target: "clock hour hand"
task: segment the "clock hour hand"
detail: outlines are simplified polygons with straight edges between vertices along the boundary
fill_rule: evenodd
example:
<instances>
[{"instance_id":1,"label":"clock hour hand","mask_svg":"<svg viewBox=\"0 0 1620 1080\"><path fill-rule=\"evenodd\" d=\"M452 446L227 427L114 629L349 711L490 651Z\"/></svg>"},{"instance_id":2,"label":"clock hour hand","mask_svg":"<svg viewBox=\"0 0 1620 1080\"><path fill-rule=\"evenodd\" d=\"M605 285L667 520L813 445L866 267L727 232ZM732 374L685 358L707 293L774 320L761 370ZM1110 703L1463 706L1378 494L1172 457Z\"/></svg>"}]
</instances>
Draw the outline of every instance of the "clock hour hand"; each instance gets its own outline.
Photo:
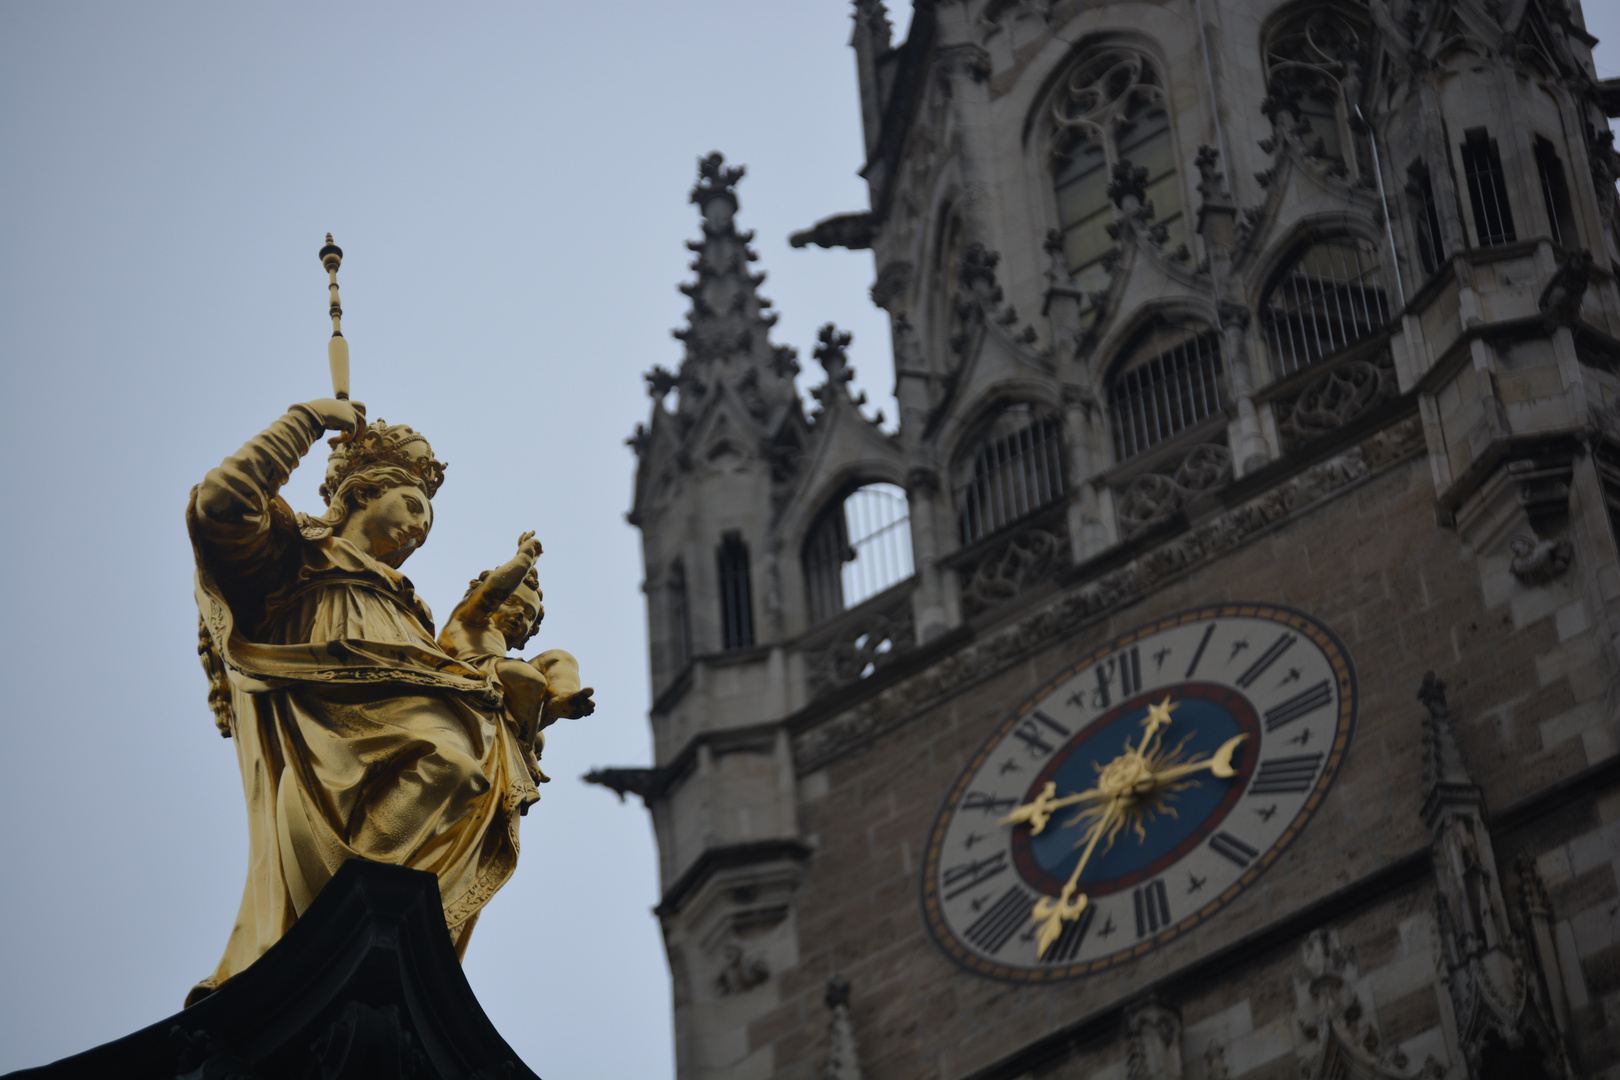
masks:
<instances>
[{"instance_id":1,"label":"clock hour hand","mask_svg":"<svg viewBox=\"0 0 1620 1080\"><path fill-rule=\"evenodd\" d=\"M1103 797L1101 792L1094 788L1057 799L1055 782L1048 781L1035 799L1016 808L997 823L1004 825L1015 825L1028 822L1031 835L1039 835L1055 810L1084 801Z\"/></svg>"},{"instance_id":2,"label":"clock hour hand","mask_svg":"<svg viewBox=\"0 0 1620 1080\"><path fill-rule=\"evenodd\" d=\"M1062 932L1062 922L1077 920L1089 903L1089 897L1083 893L1075 895L1079 879L1102 836L1108 831L1115 817L1123 815L1117 801L1111 801L1089 831L1084 852L1055 903L1050 897L1042 897L1033 908L1031 919L1040 924L1036 937L1037 957L1042 956Z\"/></svg>"}]
</instances>

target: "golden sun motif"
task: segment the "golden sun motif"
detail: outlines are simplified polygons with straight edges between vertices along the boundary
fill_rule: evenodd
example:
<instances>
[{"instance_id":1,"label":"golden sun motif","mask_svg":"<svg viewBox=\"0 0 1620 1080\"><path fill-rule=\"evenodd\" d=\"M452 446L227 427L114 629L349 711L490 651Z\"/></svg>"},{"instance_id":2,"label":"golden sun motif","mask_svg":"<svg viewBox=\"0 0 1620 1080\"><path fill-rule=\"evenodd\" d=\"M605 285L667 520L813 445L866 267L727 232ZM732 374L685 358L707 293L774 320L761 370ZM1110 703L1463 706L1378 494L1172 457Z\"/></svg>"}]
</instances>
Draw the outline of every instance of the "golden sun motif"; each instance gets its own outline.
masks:
<instances>
[{"instance_id":1,"label":"golden sun motif","mask_svg":"<svg viewBox=\"0 0 1620 1080\"><path fill-rule=\"evenodd\" d=\"M1090 901L1086 893L1076 893L1078 880L1100 842L1107 852L1120 832L1129 826L1140 841L1146 837L1145 822L1160 814L1178 816L1169 801L1178 792L1199 782L1185 777L1206 769L1218 779L1235 776L1231 758L1247 734L1231 737L1211 757L1181 761L1181 753L1192 732L1171 748L1164 747L1161 733L1171 722L1171 713L1177 706L1167 694L1160 703L1149 704L1142 737L1134 748L1127 739L1123 753L1099 769L1096 785L1083 791L1057 798L1055 782L1048 782L1034 800L1018 807L999 822L1005 825L1029 824L1031 835L1041 834L1055 809L1078 804L1083 808L1062 827L1091 823L1076 845L1085 849L1056 902L1045 896L1035 904L1031 918L1041 926L1037 934L1037 957L1041 957L1062 932L1062 923L1077 920Z\"/></svg>"}]
</instances>

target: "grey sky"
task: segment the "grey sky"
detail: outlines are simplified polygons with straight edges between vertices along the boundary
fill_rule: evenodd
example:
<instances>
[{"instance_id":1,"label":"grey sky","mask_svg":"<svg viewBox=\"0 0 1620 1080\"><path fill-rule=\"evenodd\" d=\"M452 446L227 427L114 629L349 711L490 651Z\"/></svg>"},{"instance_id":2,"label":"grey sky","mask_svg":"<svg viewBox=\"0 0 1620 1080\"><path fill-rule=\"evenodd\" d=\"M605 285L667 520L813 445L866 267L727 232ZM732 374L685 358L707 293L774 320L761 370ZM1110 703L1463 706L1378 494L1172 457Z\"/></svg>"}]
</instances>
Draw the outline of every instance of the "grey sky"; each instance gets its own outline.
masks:
<instances>
[{"instance_id":1,"label":"grey sky","mask_svg":"<svg viewBox=\"0 0 1620 1080\"><path fill-rule=\"evenodd\" d=\"M315 254L328 229L347 252L341 276L355 392L375 416L423 429L450 467L431 540L406 568L441 615L475 573L509 558L520 530L539 530L548 619L534 645L574 650L600 704L596 717L553 730L545 763L555 779L524 823L521 866L474 932L466 970L488 1013L525 1060L547 1078L670 1076L668 975L655 920L656 862L645 811L577 780L592 765L645 763L647 684L637 536L624 520L634 459L622 441L648 412L640 374L655 363L675 365L696 213L686 200L698 156L716 148L749 167L741 208L784 313L775 338L809 353L818 323L832 318L856 333L855 360L875 400L889 393L887 333L867 297L869 256L787 249L786 233L826 214L865 205L846 4L825 3L622 3L499 5L4 5L0 11L0 442L6 456L0 598L5 648L16 664L0 692L0 1072L55 1059L164 1017L217 962L241 895L246 833L234 747L214 733L198 663L183 510L189 486L292 402L328 394L324 277ZM293 504L314 510L319 466L294 477Z\"/></svg>"},{"instance_id":2,"label":"grey sky","mask_svg":"<svg viewBox=\"0 0 1620 1080\"><path fill-rule=\"evenodd\" d=\"M47 1062L163 1018L218 960L240 897L247 840L234 747L215 735L194 650L196 622L182 514L189 486L291 402L328 395L324 277L314 254L329 229L347 252L341 276L355 392L375 417L416 425L450 464L431 540L406 569L442 615L474 573L508 558L520 530L539 530L548 619L534 645L574 650L600 704L596 717L554 728L545 761L555 779L525 823L518 875L484 912L466 969L491 1018L534 1070L553 1080L671 1076L668 977L655 919L656 865L646 813L576 779L592 765L646 762L647 681L636 533L624 522L634 461L622 441L648 412L640 372L675 362L696 213L685 201L699 155L716 148L749 167L741 207L782 315L774 340L798 347L807 369L816 326L830 319L853 331L857 382L893 417L887 329L865 295L873 273L867 254L788 250L787 232L866 203L844 0L597 2L587 4L3 4L0 14L0 490L8 526L0 537L0 633L9 667L0 698L0 1071ZM1620 40L1620 5L1590 3L1592 31ZM318 464L293 478L293 505L314 510Z\"/></svg>"}]
</instances>

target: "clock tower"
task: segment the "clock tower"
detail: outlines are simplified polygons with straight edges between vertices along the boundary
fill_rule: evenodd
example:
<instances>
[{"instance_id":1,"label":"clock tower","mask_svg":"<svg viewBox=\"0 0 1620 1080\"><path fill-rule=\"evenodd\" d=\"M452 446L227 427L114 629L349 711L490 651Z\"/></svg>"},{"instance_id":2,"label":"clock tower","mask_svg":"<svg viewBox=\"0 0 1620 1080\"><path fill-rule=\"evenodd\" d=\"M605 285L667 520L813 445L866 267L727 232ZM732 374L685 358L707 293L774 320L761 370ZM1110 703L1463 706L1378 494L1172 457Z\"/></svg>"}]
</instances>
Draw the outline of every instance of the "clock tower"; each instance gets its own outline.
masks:
<instances>
[{"instance_id":1,"label":"clock tower","mask_svg":"<svg viewBox=\"0 0 1620 1080\"><path fill-rule=\"evenodd\" d=\"M1188 1078L1556 1078L1620 1074L1620 284L1620 165L1607 120L1620 112L1620 83L1597 79L1578 0L917 0L905 41L894 41L880 0L856 0L853 23L871 205L808 227L793 243L873 251L872 300L891 317L898 430L850 393L849 335L823 328L810 407L795 392L798 358L774 344L736 194L742 171L711 155L691 196L702 218L681 364L649 373L653 416L633 437L652 652L654 763L595 771L589 778L646 802L658 837L680 1077Z\"/></svg>"}]
</instances>

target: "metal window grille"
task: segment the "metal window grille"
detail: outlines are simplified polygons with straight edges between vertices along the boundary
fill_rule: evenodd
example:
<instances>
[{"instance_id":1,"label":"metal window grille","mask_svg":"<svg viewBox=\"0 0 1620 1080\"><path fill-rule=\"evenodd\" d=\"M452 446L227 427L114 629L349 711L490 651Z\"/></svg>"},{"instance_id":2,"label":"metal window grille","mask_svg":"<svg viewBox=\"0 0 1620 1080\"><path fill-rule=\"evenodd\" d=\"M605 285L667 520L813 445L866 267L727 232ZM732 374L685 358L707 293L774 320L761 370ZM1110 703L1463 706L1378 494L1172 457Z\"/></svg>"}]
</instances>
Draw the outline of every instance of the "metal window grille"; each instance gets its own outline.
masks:
<instances>
[{"instance_id":1,"label":"metal window grille","mask_svg":"<svg viewBox=\"0 0 1620 1080\"><path fill-rule=\"evenodd\" d=\"M1280 378L1293 373L1373 334L1388 322L1389 312L1379 262L1371 244L1357 238L1343 238L1318 242L1301 251L1272 288L1262 306L1262 318L1276 369L1273 376Z\"/></svg>"},{"instance_id":2,"label":"metal window grille","mask_svg":"<svg viewBox=\"0 0 1620 1080\"><path fill-rule=\"evenodd\" d=\"M669 630L672 649L671 658L673 668L678 672L690 662L692 655L691 626L686 577L683 563L678 559L671 567L667 587Z\"/></svg>"},{"instance_id":3,"label":"metal window grille","mask_svg":"<svg viewBox=\"0 0 1620 1080\"><path fill-rule=\"evenodd\" d=\"M1109 384L1109 404L1116 462L1128 459L1223 410L1225 401L1218 339L1214 333L1160 330L1138 344L1138 351L1152 352L1145 361L1132 363ZM1155 352L1155 346L1165 346L1167 336L1182 338Z\"/></svg>"},{"instance_id":4,"label":"metal window grille","mask_svg":"<svg viewBox=\"0 0 1620 1080\"><path fill-rule=\"evenodd\" d=\"M1553 240L1560 246L1574 246L1576 239L1572 206L1563 166L1553 145L1545 138L1537 136L1535 140L1535 154L1540 183Z\"/></svg>"},{"instance_id":5,"label":"metal window grille","mask_svg":"<svg viewBox=\"0 0 1620 1080\"><path fill-rule=\"evenodd\" d=\"M1464 132L1465 141L1461 148L1465 177L1469 192L1476 232L1480 246L1492 246L1515 242L1516 234L1504 176L1496 142L1489 138L1485 128L1475 128Z\"/></svg>"},{"instance_id":6,"label":"metal window grille","mask_svg":"<svg viewBox=\"0 0 1620 1080\"><path fill-rule=\"evenodd\" d=\"M1445 261L1444 241L1430 174L1425 164L1415 163L1408 169L1409 181L1407 189L1412 201L1413 225L1419 251L1420 261L1426 275L1433 275Z\"/></svg>"},{"instance_id":7,"label":"metal window grille","mask_svg":"<svg viewBox=\"0 0 1620 1080\"><path fill-rule=\"evenodd\" d=\"M739 532L731 532L724 535L718 553L718 560L723 648L728 650L751 647L754 643L748 549Z\"/></svg>"},{"instance_id":8,"label":"metal window grille","mask_svg":"<svg viewBox=\"0 0 1620 1080\"><path fill-rule=\"evenodd\" d=\"M1056 417L1041 417L1029 405L1013 405L1001 412L980 440L955 490L960 543L968 544L993 533L1012 522L1061 499L1064 493L1062 422Z\"/></svg>"},{"instance_id":9,"label":"metal window grille","mask_svg":"<svg viewBox=\"0 0 1620 1080\"><path fill-rule=\"evenodd\" d=\"M845 605L840 571L843 564L855 556L848 542L847 527L841 502L822 513L808 532L803 551L803 563L806 581L810 619L814 623L822 621L843 610Z\"/></svg>"},{"instance_id":10,"label":"metal window grille","mask_svg":"<svg viewBox=\"0 0 1620 1080\"><path fill-rule=\"evenodd\" d=\"M872 484L860 488L824 511L809 531L804 548L804 566L812 622L818 622L854 606L913 575L908 504L904 489L892 484Z\"/></svg>"},{"instance_id":11,"label":"metal window grille","mask_svg":"<svg viewBox=\"0 0 1620 1080\"><path fill-rule=\"evenodd\" d=\"M847 533L855 557L842 566L841 581L846 606L853 606L912 576L913 568L909 520L909 506L904 489L892 484L873 484L859 489L846 499L843 507Z\"/></svg>"}]
</instances>

